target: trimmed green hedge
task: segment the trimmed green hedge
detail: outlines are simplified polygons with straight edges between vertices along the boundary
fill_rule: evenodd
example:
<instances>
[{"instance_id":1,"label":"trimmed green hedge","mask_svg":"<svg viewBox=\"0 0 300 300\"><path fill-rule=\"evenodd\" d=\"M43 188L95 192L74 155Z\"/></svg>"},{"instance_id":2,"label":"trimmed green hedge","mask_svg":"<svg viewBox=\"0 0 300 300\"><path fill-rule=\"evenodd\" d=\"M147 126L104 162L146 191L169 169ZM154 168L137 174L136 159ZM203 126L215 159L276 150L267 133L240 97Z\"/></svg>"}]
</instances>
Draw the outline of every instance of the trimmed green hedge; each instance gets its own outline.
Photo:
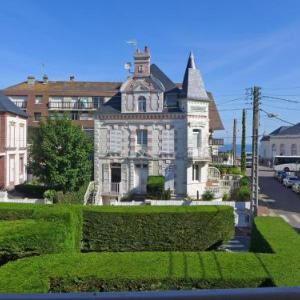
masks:
<instances>
[{"instance_id":1,"label":"trimmed green hedge","mask_svg":"<svg viewBox=\"0 0 300 300\"><path fill-rule=\"evenodd\" d=\"M8 263L0 268L0 293L25 293L48 292L111 291L142 290L159 290L205 288L234 288L268 286L274 285L270 276L254 254L214 252L130 252L112 253L92 253L64 255L48 255L22 259L18 261Z\"/></svg>"},{"instance_id":2,"label":"trimmed green hedge","mask_svg":"<svg viewBox=\"0 0 300 300\"><path fill-rule=\"evenodd\" d=\"M0 264L22 257L50 253L71 252L80 250L81 240L81 217L82 213L77 208L71 209L61 206L51 206L20 204L0 204Z\"/></svg>"},{"instance_id":3,"label":"trimmed green hedge","mask_svg":"<svg viewBox=\"0 0 300 300\"><path fill-rule=\"evenodd\" d=\"M147 181L147 197L151 199L161 199L164 192L164 188L165 180L164 176L148 176Z\"/></svg>"},{"instance_id":4,"label":"trimmed green hedge","mask_svg":"<svg viewBox=\"0 0 300 300\"><path fill-rule=\"evenodd\" d=\"M25 184L20 184L15 186L15 190L20 193L24 194L25 197L33 198L37 198L42 199L44 193L48 188L45 186L33 184L23 183Z\"/></svg>"},{"instance_id":5,"label":"trimmed green hedge","mask_svg":"<svg viewBox=\"0 0 300 300\"><path fill-rule=\"evenodd\" d=\"M36 257L29 257L10 262L0 267L0 293L66 292L99 291L154 290L220 288L239 288L248 287L275 286L300 286L300 237L291 227L280 218L272 217L257 217L254 222L251 244L251 250L256 252L243 253L209 252L173 252L169 251L139 252L113 252L91 253L77 253L73 250L59 254L49 254ZM45 230L48 225L54 224L59 220L69 220L76 228L80 228L80 216L83 210L84 218L92 216L97 213L100 219L105 215L109 215L113 218L123 220L123 225L128 223L128 218L143 214L149 216L149 220L156 216L164 217L172 215L187 215L191 217L196 211L200 215L215 210L215 214L212 218L212 224L215 217L219 215L215 207L116 207L84 208L77 206L19 206L7 205L0 205L0 216L8 216L0 227L1 239L5 238L12 232L12 236L20 234L26 226L35 230L41 225ZM111 239L114 245L116 237L110 230L106 236ZM13 228L8 228L4 223L14 222ZM25 216L32 220L20 220L18 219ZM121 223L112 222L117 226ZM197 231L199 237L202 231ZM120 228L115 227L116 232ZM16 212L12 213L14 207Z\"/></svg>"},{"instance_id":6,"label":"trimmed green hedge","mask_svg":"<svg viewBox=\"0 0 300 300\"><path fill-rule=\"evenodd\" d=\"M83 251L196 251L207 250L228 240L233 236L234 224L233 209L228 206L202 206L180 207L157 207L140 206L138 207L111 207L85 208L83 212Z\"/></svg>"}]
</instances>

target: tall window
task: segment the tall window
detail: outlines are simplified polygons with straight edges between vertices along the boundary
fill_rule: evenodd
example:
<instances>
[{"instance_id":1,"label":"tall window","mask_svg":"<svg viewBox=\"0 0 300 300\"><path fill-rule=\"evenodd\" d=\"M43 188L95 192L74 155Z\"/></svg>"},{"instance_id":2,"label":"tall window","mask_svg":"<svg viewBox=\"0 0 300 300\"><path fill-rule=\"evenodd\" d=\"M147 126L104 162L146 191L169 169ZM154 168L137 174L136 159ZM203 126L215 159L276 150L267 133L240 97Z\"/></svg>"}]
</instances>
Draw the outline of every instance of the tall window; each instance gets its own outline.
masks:
<instances>
[{"instance_id":1,"label":"tall window","mask_svg":"<svg viewBox=\"0 0 300 300\"><path fill-rule=\"evenodd\" d=\"M195 181L200 181L201 175L201 169L199 164L193 164L192 169L192 180Z\"/></svg>"},{"instance_id":2,"label":"tall window","mask_svg":"<svg viewBox=\"0 0 300 300\"><path fill-rule=\"evenodd\" d=\"M275 155L276 155L276 144L272 144L272 154Z\"/></svg>"},{"instance_id":3,"label":"tall window","mask_svg":"<svg viewBox=\"0 0 300 300\"><path fill-rule=\"evenodd\" d=\"M201 130L197 129L193 129L193 148L197 148L201 147Z\"/></svg>"},{"instance_id":4,"label":"tall window","mask_svg":"<svg viewBox=\"0 0 300 300\"><path fill-rule=\"evenodd\" d=\"M285 145L284 144L280 144L280 155L285 155Z\"/></svg>"},{"instance_id":5,"label":"tall window","mask_svg":"<svg viewBox=\"0 0 300 300\"><path fill-rule=\"evenodd\" d=\"M297 155L297 145L296 144L292 144L291 147L291 155Z\"/></svg>"},{"instance_id":6,"label":"tall window","mask_svg":"<svg viewBox=\"0 0 300 300\"><path fill-rule=\"evenodd\" d=\"M16 131L15 127L15 123L14 122L10 122L9 127L9 137L8 141L9 147L13 147L17 146L15 144L15 138L16 134L15 129Z\"/></svg>"},{"instance_id":7,"label":"tall window","mask_svg":"<svg viewBox=\"0 0 300 300\"><path fill-rule=\"evenodd\" d=\"M147 146L147 130L137 130L137 144L141 146Z\"/></svg>"},{"instance_id":8,"label":"tall window","mask_svg":"<svg viewBox=\"0 0 300 300\"><path fill-rule=\"evenodd\" d=\"M144 96L140 96L138 99L138 112L146 112L146 98Z\"/></svg>"},{"instance_id":9,"label":"tall window","mask_svg":"<svg viewBox=\"0 0 300 300\"><path fill-rule=\"evenodd\" d=\"M144 66L140 65L138 67L138 73L142 73L143 71L143 67Z\"/></svg>"},{"instance_id":10,"label":"tall window","mask_svg":"<svg viewBox=\"0 0 300 300\"><path fill-rule=\"evenodd\" d=\"M22 176L23 176L24 168L24 156L20 156L19 161L19 175Z\"/></svg>"}]
</instances>

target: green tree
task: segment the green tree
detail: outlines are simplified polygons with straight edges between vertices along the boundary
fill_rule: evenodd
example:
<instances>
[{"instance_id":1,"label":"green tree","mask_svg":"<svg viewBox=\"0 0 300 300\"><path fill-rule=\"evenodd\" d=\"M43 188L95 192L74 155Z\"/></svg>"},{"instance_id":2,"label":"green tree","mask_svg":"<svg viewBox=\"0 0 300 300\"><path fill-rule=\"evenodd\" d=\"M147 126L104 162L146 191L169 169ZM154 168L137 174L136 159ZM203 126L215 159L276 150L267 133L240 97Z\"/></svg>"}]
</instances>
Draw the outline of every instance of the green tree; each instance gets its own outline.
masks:
<instances>
[{"instance_id":1,"label":"green tree","mask_svg":"<svg viewBox=\"0 0 300 300\"><path fill-rule=\"evenodd\" d=\"M245 109L243 109L242 118L242 130L241 147L241 170L243 174L246 172L246 113Z\"/></svg>"},{"instance_id":2,"label":"green tree","mask_svg":"<svg viewBox=\"0 0 300 300\"><path fill-rule=\"evenodd\" d=\"M37 176L40 181L51 188L59 188L65 192L77 190L86 182L90 180L91 176L91 162L90 157L93 149L93 145L91 140L83 130L79 126L73 125L67 117L61 118L49 119L45 122L41 122L40 126L32 139L32 144L30 148L30 156L29 169L33 175Z\"/></svg>"}]
</instances>

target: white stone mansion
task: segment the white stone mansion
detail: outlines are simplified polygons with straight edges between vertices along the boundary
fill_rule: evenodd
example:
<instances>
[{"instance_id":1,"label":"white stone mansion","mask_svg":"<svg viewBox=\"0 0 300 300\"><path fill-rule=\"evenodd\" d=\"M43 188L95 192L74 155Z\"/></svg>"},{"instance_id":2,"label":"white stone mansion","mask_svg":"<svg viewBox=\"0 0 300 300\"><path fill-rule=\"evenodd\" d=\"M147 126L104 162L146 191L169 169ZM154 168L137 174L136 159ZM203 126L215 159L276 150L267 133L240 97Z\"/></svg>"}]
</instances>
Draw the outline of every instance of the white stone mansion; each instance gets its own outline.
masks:
<instances>
[{"instance_id":1,"label":"white stone mansion","mask_svg":"<svg viewBox=\"0 0 300 300\"><path fill-rule=\"evenodd\" d=\"M200 71L196 67L193 54L189 56L182 85L173 83L156 65L150 65L150 51L146 46L144 51L136 50L134 57L134 72L121 86L119 94L102 104L96 117L94 130L95 144L95 183L97 192L96 199L97 204L106 203L111 199L120 199L131 194L146 194L147 175L163 175L165 179L165 189L170 189L175 196L188 196L196 199L201 197L206 188L208 173L208 165L211 160L211 135L213 130L223 129L212 95L206 91Z\"/></svg>"}]
</instances>

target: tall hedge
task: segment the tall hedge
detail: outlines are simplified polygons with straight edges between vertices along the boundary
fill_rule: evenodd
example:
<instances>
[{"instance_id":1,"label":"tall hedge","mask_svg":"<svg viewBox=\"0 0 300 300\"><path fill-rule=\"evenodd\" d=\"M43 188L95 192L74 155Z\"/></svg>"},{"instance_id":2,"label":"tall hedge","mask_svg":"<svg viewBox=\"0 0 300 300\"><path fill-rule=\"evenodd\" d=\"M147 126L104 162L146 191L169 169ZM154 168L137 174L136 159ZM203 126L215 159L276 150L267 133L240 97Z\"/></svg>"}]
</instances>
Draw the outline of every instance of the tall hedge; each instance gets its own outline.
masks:
<instances>
[{"instance_id":1,"label":"tall hedge","mask_svg":"<svg viewBox=\"0 0 300 300\"><path fill-rule=\"evenodd\" d=\"M147 181L147 197L151 199L161 199L164 191L164 188L165 180L164 176L148 176Z\"/></svg>"},{"instance_id":2,"label":"tall hedge","mask_svg":"<svg viewBox=\"0 0 300 300\"><path fill-rule=\"evenodd\" d=\"M83 212L83 251L194 251L207 250L226 241L232 237L234 228L234 224L233 209L228 206L204 206L182 207L142 207L114 207L86 208Z\"/></svg>"},{"instance_id":3,"label":"tall hedge","mask_svg":"<svg viewBox=\"0 0 300 300\"><path fill-rule=\"evenodd\" d=\"M69 209L63 206L27 205L29 204L0 204L0 265L8 261L28 256L50 253L72 252L80 250L82 229L81 226L81 218L82 214L80 210L76 207Z\"/></svg>"}]
</instances>

